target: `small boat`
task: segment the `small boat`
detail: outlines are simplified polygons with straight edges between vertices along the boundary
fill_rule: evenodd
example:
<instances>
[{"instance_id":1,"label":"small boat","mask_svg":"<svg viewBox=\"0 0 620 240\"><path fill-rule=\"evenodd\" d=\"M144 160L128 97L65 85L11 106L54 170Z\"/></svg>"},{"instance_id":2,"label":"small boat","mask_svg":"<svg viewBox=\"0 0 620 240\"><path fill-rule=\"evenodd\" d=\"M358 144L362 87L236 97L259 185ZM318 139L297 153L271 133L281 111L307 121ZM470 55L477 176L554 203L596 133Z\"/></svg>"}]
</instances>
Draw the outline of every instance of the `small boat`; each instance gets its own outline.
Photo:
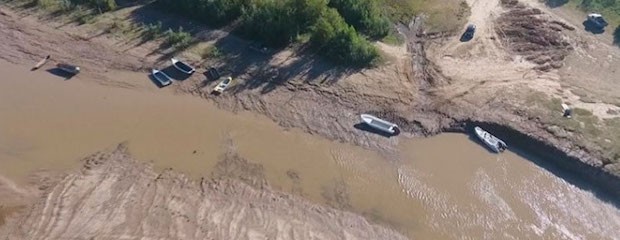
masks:
<instances>
[{"instance_id":1,"label":"small boat","mask_svg":"<svg viewBox=\"0 0 620 240\"><path fill-rule=\"evenodd\" d=\"M572 109L567 104L563 103L561 105L563 110L562 111L562 116L567 118L571 118L572 116Z\"/></svg>"},{"instance_id":2,"label":"small boat","mask_svg":"<svg viewBox=\"0 0 620 240\"><path fill-rule=\"evenodd\" d=\"M387 121L368 114L361 114L360 116L363 122L372 127L378 130L380 130L386 132L390 134L395 134L398 130L398 126L395 124Z\"/></svg>"},{"instance_id":3,"label":"small boat","mask_svg":"<svg viewBox=\"0 0 620 240\"><path fill-rule=\"evenodd\" d=\"M476 126L474 129L477 136L490 148L497 153L500 153L504 151L507 147L507 145L503 141L492 135L488 132L479 127Z\"/></svg>"},{"instance_id":4,"label":"small boat","mask_svg":"<svg viewBox=\"0 0 620 240\"><path fill-rule=\"evenodd\" d=\"M47 56L38 62L31 70L33 71L38 69L47 63L47 62L51 57L51 55L47 55Z\"/></svg>"},{"instance_id":5,"label":"small boat","mask_svg":"<svg viewBox=\"0 0 620 240\"><path fill-rule=\"evenodd\" d=\"M73 74L77 74L80 72L80 68L77 66L64 63L59 63L58 65L57 63L57 68L68 73Z\"/></svg>"},{"instance_id":6,"label":"small boat","mask_svg":"<svg viewBox=\"0 0 620 240\"><path fill-rule=\"evenodd\" d=\"M174 67L180 71L187 74L193 74L195 71L195 69L191 66L175 58L172 58L171 61Z\"/></svg>"},{"instance_id":7,"label":"small boat","mask_svg":"<svg viewBox=\"0 0 620 240\"><path fill-rule=\"evenodd\" d=\"M159 83L162 87L165 86L170 85L172 82L172 80L168 75L161 71L157 69L152 69L152 75L155 80L159 82Z\"/></svg>"},{"instance_id":8,"label":"small boat","mask_svg":"<svg viewBox=\"0 0 620 240\"><path fill-rule=\"evenodd\" d=\"M232 82L232 78L231 77L227 77L216 85L213 90L214 93L220 94L227 89L231 82Z\"/></svg>"}]
</instances>

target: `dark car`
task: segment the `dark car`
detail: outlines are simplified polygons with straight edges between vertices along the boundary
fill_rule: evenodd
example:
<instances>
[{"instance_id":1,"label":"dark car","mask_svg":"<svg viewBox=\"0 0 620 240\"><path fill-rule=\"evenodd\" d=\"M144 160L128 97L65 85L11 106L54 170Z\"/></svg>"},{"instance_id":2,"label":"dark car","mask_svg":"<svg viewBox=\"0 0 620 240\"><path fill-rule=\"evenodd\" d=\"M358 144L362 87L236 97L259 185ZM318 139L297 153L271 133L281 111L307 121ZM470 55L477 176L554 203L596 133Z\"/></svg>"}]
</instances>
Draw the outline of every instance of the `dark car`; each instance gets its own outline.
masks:
<instances>
[{"instance_id":1,"label":"dark car","mask_svg":"<svg viewBox=\"0 0 620 240\"><path fill-rule=\"evenodd\" d=\"M592 13L593 14L588 14L587 19L587 20L595 26L599 28L605 28L608 24L608 23L600 14Z\"/></svg>"},{"instance_id":2,"label":"dark car","mask_svg":"<svg viewBox=\"0 0 620 240\"><path fill-rule=\"evenodd\" d=\"M469 24L466 29L462 36L461 37L461 41L467 41L471 40L474 36L475 30L476 30L476 26L473 24Z\"/></svg>"}]
</instances>

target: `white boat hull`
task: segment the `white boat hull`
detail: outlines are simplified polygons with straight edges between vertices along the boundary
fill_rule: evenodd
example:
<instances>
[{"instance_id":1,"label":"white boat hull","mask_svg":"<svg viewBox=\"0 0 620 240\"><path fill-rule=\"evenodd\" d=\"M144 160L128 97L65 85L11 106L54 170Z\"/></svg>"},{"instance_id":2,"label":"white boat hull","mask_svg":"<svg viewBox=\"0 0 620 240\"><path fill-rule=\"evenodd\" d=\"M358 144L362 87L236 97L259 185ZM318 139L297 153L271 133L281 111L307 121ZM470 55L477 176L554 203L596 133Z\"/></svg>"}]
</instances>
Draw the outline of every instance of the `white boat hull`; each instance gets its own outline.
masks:
<instances>
[{"instance_id":1,"label":"white boat hull","mask_svg":"<svg viewBox=\"0 0 620 240\"><path fill-rule=\"evenodd\" d=\"M507 145L503 141L496 137L492 135L488 132L479 127L475 127L474 129L477 136L483 143L492 150L497 153L501 153L502 152L506 149Z\"/></svg>"},{"instance_id":2,"label":"white boat hull","mask_svg":"<svg viewBox=\"0 0 620 240\"><path fill-rule=\"evenodd\" d=\"M193 74L195 71L195 69L187 64L182 62L179 60L175 58L172 58L171 61L173 66L178 70L189 75ZM183 65L184 67L180 66Z\"/></svg>"},{"instance_id":3,"label":"white boat hull","mask_svg":"<svg viewBox=\"0 0 620 240\"><path fill-rule=\"evenodd\" d=\"M152 69L151 73L154 79L158 81L161 86L166 86L171 84L172 82L171 78L163 72L160 72L162 71L156 69Z\"/></svg>"},{"instance_id":4,"label":"white boat hull","mask_svg":"<svg viewBox=\"0 0 620 240\"><path fill-rule=\"evenodd\" d=\"M360 116L363 122L367 124L369 126L375 129L391 134L395 134L398 130L398 126L395 124L376 117L368 114L361 114Z\"/></svg>"}]
</instances>

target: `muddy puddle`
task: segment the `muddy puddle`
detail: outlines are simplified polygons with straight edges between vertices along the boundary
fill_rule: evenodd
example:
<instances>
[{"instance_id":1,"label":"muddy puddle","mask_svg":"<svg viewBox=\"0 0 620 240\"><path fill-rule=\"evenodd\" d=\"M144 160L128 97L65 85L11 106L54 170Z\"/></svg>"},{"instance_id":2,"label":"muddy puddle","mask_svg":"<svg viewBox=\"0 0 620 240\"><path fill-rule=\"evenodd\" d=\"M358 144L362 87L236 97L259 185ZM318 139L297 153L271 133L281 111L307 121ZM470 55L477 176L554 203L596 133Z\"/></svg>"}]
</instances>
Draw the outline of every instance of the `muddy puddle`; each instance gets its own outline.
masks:
<instances>
[{"instance_id":1,"label":"muddy puddle","mask_svg":"<svg viewBox=\"0 0 620 240\"><path fill-rule=\"evenodd\" d=\"M243 179L262 178L276 189L297 194L314 201L359 213L374 221L390 226L413 238L422 239L612 239L620 235L620 212L614 207L596 198L593 194L570 184L514 153L492 154L463 134L447 134L427 139L400 139L399 153L386 158L373 151L280 127L268 119L251 113L232 113L218 109L202 99L174 94L172 88L157 89L144 74L126 73L119 77L136 83L137 89L104 86L76 77L67 81L43 71L30 72L27 68L0 62L3 86L0 91L0 174L19 182L38 169L64 171L80 166L80 159L94 152L126 142L135 158L153 162L158 169L171 168L195 177L236 175Z\"/></svg>"}]
</instances>

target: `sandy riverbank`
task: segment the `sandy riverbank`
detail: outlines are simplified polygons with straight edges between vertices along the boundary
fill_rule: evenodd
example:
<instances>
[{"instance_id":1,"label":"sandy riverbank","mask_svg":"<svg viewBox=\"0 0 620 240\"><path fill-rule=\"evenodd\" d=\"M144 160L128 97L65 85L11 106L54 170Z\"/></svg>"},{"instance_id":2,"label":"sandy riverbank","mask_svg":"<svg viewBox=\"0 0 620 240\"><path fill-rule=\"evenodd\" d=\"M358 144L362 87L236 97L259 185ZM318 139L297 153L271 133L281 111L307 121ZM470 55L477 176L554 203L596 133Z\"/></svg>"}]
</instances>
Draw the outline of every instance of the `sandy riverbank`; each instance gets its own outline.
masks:
<instances>
[{"instance_id":1,"label":"sandy riverbank","mask_svg":"<svg viewBox=\"0 0 620 240\"><path fill-rule=\"evenodd\" d=\"M248 110L266 115L285 127L296 127L308 132L386 152L393 152L399 138L385 138L360 131L353 127L358 121L357 113L372 112L398 122L405 130L404 136L426 136L449 130L459 129L464 122L484 122L496 124L526 134L517 136L511 134L501 135L508 142L544 142L548 148L540 148L541 153L554 148L568 156L559 158L555 164L562 165L564 161L583 161L599 172L614 173L618 164L605 155L605 151L577 131L564 130L564 126L545 116L556 112L552 108L540 114L534 103L526 101L533 89L567 101L575 99L574 89L586 89L590 95L612 95L604 99L614 99L613 93L605 92L614 86L612 68L618 64L618 51L605 43L585 45L584 40L597 42L579 31L561 30L575 49L567 57L562 68L545 72L534 71L537 65L513 55L495 30L493 23L505 9L496 1L470 1L473 13L471 20L479 25L480 30L477 40L459 46L456 38L429 40L416 25L410 27L409 52L406 47L381 46L392 57L389 63L376 69L348 72L333 68L312 58L298 56L287 50L271 56L259 56L240 47L248 43L219 31L205 30L198 35L209 38L225 52L239 57L235 59L221 59L199 60L189 52L182 55L196 65L226 67L238 81L228 94L215 98L206 93L214 83L206 81L199 74L174 85L172 91L197 95L213 101L223 109L235 111ZM32 65L45 53L52 54L54 61L80 62L84 67L84 78L113 87L140 89L152 87L149 82L109 77L108 73L117 69L143 71L153 65L166 66L165 50L157 50L157 43L148 43L138 46L133 42L103 33L98 26L83 26L55 19L41 25L41 16L29 11L2 10L0 16L0 30L2 59L24 65ZM576 99L574 104L591 110L601 118L609 117L604 109L614 107L605 102L587 103ZM580 70L576 61L592 58L606 60L596 71L601 74L594 74ZM127 8L123 14L149 14L148 10ZM614 185L605 180L598 183L613 193ZM578 82L575 76L589 75L588 81ZM608 88L587 87L598 81ZM600 181L599 173L584 175ZM576 172L583 172L583 168L574 163ZM272 69L278 69L276 76L262 74L273 73ZM563 82L566 76L572 76L568 82ZM551 131L555 126L563 131Z\"/></svg>"},{"instance_id":2,"label":"sandy riverbank","mask_svg":"<svg viewBox=\"0 0 620 240\"><path fill-rule=\"evenodd\" d=\"M297 197L274 192L266 188L256 188L240 182L220 179L197 181L172 171L156 172L147 165L133 161L124 146L119 146L115 151L95 154L85 159L83 168L64 177L43 195L45 200L25 209L22 217L9 220L0 230L0 235L8 239L91 239L157 238L178 239L382 239L407 239L394 231L370 223L361 216L312 204Z\"/></svg>"}]
</instances>

